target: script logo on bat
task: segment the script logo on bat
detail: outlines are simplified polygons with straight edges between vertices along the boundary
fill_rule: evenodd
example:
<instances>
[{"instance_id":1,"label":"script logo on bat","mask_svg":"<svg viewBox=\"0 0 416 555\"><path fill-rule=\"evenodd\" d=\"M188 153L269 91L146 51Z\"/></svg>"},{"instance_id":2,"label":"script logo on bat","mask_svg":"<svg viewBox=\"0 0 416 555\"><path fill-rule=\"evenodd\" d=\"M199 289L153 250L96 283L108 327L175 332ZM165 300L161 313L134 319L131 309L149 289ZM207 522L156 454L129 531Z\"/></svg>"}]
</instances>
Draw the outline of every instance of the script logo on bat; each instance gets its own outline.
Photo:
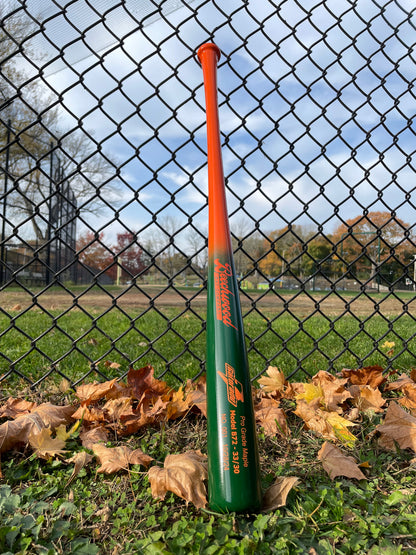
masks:
<instances>
[{"instance_id":1,"label":"script logo on bat","mask_svg":"<svg viewBox=\"0 0 416 555\"><path fill-rule=\"evenodd\" d=\"M221 321L228 327L238 328L232 323L232 314L230 296L234 296L234 294L229 288L229 278L233 276L231 265L227 263L225 264L221 263L218 258L214 260L215 267L214 270L214 279L216 310L216 318Z\"/></svg>"},{"instance_id":2,"label":"script logo on bat","mask_svg":"<svg viewBox=\"0 0 416 555\"><path fill-rule=\"evenodd\" d=\"M235 371L233 367L227 363L225 363L225 373L218 371L219 375L225 383L227 387L227 397L230 404L236 407L238 401L244 402L244 397L241 382L235 378Z\"/></svg>"}]
</instances>

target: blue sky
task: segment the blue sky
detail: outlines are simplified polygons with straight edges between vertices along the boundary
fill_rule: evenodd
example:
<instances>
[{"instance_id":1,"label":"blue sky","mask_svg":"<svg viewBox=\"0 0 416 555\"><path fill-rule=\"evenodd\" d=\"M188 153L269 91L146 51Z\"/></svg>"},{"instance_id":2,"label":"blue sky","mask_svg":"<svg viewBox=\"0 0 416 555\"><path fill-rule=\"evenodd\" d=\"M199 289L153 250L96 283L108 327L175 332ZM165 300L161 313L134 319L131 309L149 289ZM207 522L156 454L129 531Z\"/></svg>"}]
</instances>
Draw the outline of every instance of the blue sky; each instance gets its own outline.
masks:
<instances>
[{"instance_id":1,"label":"blue sky","mask_svg":"<svg viewBox=\"0 0 416 555\"><path fill-rule=\"evenodd\" d=\"M223 159L229 190L227 198L232 225L248 215L261 220L261 229L266 232L283 227L287 222L324 227L329 233L345 219L362 214L364 209L385 211L389 207L406 222L415 223L415 94L412 88L416 74L414 1L404 0L386 3L384 8L372 0L346 1L302 1L302 7L292 0L274 4L266 0L229 0L217 3L195 0L180 8L180 0L169 0L165 5L166 20L152 16L147 0L125 0L133 18L114 0L95 0L94 6L98 13L106 13L106 26L96 23L100 17L82 1L68 4L65 16L52 0L27 0L28 11L44 19L45 38L36 38L36 47L42 54L28 70L34 74L39 66L45 69L44 87L49 86L62 97L61 120L63 129L82 125L122 169L117 194L107 199L119 209L119 220L145 235L154 233L153 214L161 222L168 216L184 225L188 213L197 229L205 229L207 223L204 106L202 72L193 55L201 43L213 39L223 52L218 71L221 130L224 138ZM100 216L85 217L91 229L103 229L110 238L124 227L107 208ZM49 63L59 52L49 42L63 49L64 59ZM90 49L100 50L101 64L96 56L90 56ZM72 25L85 31L84 39Z\"/></svg>"}]
</instances>

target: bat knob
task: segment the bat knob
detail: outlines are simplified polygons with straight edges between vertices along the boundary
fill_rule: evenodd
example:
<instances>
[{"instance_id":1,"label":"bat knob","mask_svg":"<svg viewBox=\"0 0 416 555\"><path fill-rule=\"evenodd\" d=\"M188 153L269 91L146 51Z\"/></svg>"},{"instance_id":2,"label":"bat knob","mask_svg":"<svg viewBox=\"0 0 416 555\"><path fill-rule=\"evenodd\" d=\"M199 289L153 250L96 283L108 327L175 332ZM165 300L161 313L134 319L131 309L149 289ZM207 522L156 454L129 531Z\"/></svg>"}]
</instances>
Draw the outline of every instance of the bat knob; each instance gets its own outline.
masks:
<instances>
[{"instance_id":1,"label":"bat knob","mask_svg":"<svg viewBox=\"0 0 416 555\"><path fill-rule=\"evenodd\" d=\"M197 54L199 60L202 64L202 59L205 53L209 51L214 51L216 55L217 61L219 61L221 54L220 50L216 44L212 43L205 43L199 47Z\"/></svg>"}]
</instances>

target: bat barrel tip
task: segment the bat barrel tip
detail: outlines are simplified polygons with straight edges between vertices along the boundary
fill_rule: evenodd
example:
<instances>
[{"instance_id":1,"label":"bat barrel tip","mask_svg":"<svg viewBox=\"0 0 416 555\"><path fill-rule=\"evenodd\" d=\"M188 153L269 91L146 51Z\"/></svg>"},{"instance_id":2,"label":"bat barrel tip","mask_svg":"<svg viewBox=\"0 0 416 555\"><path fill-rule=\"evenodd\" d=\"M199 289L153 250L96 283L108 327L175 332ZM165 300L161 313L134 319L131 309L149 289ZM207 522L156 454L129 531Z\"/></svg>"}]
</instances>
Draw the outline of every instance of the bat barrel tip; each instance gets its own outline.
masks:
<instances>
[{"instance_id":1,"label":"bat barrel tip","mask_svg":"<svg viewBox=\"0 0 416 555\"><path fill-rule=\"evenodd\" d=\"M205 53L209 51L213 51L216 55L217 61L219 61L221 54L220 50L216 44L212 43L203 43L199 48L197 52L198 59L202 64L202 59Z\"/></svg>"}]
</instances>

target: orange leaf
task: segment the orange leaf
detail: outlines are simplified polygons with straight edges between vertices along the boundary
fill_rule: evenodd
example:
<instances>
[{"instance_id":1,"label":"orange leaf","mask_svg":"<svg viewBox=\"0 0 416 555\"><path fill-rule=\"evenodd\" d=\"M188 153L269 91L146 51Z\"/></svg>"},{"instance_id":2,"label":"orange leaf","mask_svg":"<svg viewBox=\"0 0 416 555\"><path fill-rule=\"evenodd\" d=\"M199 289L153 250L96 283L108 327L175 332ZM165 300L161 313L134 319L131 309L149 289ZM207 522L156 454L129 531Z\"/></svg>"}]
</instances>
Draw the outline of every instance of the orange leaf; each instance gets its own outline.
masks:
<instances>
[{"instance_id":1,"label":"orange leaf","mask_svg":"<svg viewBox=\"0 0 416 555\"><path fill-rule=\"evenodd\" d=\"M131 395L136 399L141 400L145 397L150 398L160 397L169 393L170 389L166 383L166 382L154 378L154 370L152 366L148 365L142 368L138 369L129 368L127 379L128 386L130 387Z\"/></svg>"},{"instance_id":2,"label":"orange leaf","mask_svg":"<svg viewBox=\"0 0 416 555\"><path fill-rule=\"evenodd\" d=\"M92 449L93 444L102 442L106 443L108 440L108 432L104 427L100 426L99 427L93 428L89 430L83 431L80 433L80 437L82 445L87 449Z\"/></svg>"},{"instance_id":3,"label":"orange leaf","mask_svg":"<svg viewBox=\"0 0 416 555\"><path fill-rule=\"evenodd\" d=\"M318 460L322 461L323 467L332 480L338 476L342 476L350 478L355 478L359 480L366 479L366 476L362 473L353 457L344 454L335 446L327 442L325 442L318 453Z\"/></svg>"},{"instance_id":4,"label":"orange leaf","mask_svg":"<svg viewBox=\"0 0 416 555\"><path fill-rule=\"evenodd\" d=\"M389 450L395 450L395 443L397 443L401 449L411 448L416 453L416 418L405 411L396 402L391 402L386 412L385 418L383 423L377 426L376 430L381 434L379 441L381 446Z\"/></svg>"},{"instance_id":5,"label":"orange leaf","mask_svg":"<svg viewBox=\"0 0 416 555\"><path fill-rule=\"evenodd\" d=\"M126 446L122 446L111 448L109 448L100 443L92 445L92 450L99 460L101 465L96 472L101 473L111 474L121 470L128 470L130 464L139 464L147 467L153 459L144 453L139 449L133 451Z\"/></svg>"},{"instance_id":6,"label":"orange leaf","mask_svg":"<svg viewBox=\"0 0 416 555\"><path fill-rule=\"evenodd\" d=\"M407 384L415 385L414 381L411 377L404 373L402 373L396 381L388 383L385 387L386 392L387 391L402 390L404 386L409 385Z\"/></svg>"},{"instance_id":7,"label":"orange leaf","mask_svg":"<svg viewBox=\"0 0 416 555\"><path fill-rule=\"evenodd\" d=\"M372 366L364 367L360 369L350 370L352 369L342 369L342 376L347 378L352 385L368 385L375 389L387 380L383 375L383 368L377 364Z\"/></svg>"},{"instance_id":8,"label":"orange leaf","mask_svg":"<svg viewBox=\"0 0 416 555\"><path fill-rule=\"evenodd\" d=\"M286 415L283 409L279 407L279 401L269 398L263 398L261 402L255 406L255 419L264 430L266 436L274 436L277 434L281 436L286 437L291 433L287 425Z\"/></svg>"},{"instance_id":9,"label":"orange leaf","mask_svg":"<svg viewBox=\"0 0 416 555\"><path fill-rule=\"evenodd\" d=\"M47 403L37 406L31 413L20 416L12 421L8 421L0 425L0 453L5 452L14 447L20 444L26 444L29 440L29 435L33 432L39 432L45 428L55 429L60 425L69 423L74 410L73 406L57 406Z\"/></svg>"},{"instance_id":10,"label":"orange leaf","mask_svg":"<svg viewBox=\"0 0 416 555\"><path fill-rule=\"evenodd\" d=\"M276 367L269 366L265 374L258 381L263 391L267 393L277 393L282 394L285 388L287 382L284 373Z\"/></svg>"},{"instance_id":11,"label":"orange leaf","mask_svg":"<svg viewBox=\"0 0 416 555\"><path fill-rule=\"evenodd\" d=\"M183 454L173 455L168 455L165 460L164 465L164 469L154 466L149 470L148 475L151 487L153 497L163 499L168 491L171 491L186 501L186 503L192 502L197 508L201 508L205 507L207 503L205 482L208 476L206 458L200 451L190 451Z\"/></svg>"},{"instance_id":12,"label":"orange leaf","mask_svg":"<svg viewBox=\"0 0 416 555\"><path fill-rule=\"evenodd\" d=\"M66 459L65 463L74 463L74 468L72 473L70 477L65 485L67 488L71 482L77 477L82 468L88 465L92 460L93 456L89 454L85 451L77 452L72 458Z\"/></svg>"},{"instance_id":13,"label":"orange leaf","mask_svg":"<svg viewBox=\"0 0 416 555\"><path fill-rule=\"evenodd\" d=\"M262 504L262 511L272 511L278 508L286 505L287 497L290 491L299 481L298 477L289 476L285 477L280 477L275 481L273 485L268 488L264 494Z\"/></svg>"},{"instance_id":14,"label":"orange leaf","mask_svg":"<svg viewBox=\"0 0 416 555\"><path fill-rule=\"evenodd\" d=\"M88 405L100 400L104 398L113 389L117 382L117 378L101 383L93 382L95 383L84 384L80 386L76 389L76 394L79 399L83 405Z\"/></svg>"},{"instance_id":15,"label":"orange leaf","mask_svg":"<svg viewBox=\"0 0 416 555\"><path fill-rule=\"evenodd\" d=\"M397 400L401 405L409 409L412 413L412 414L416 416L416 384L413 383L405 385L402 389L404 396Z\"/></svg>"},{"instance_id":16,"label":"orange leaf","mask_svg":"<svg viewBox=\"0 0 416 555\"><path fill-rule=\"evenodd\" d=\"M383 397L379 389L374 389L368 385L353 385L348 389L352 395L354 403L359 410L363 412L369 411L380 412L384 411L380 408L385 405L386 401Z\"/></svg>"},{"instance_id":17,"label":"orange leaf","mask_svg":"<svg viewBox=\"0 0 416 555\"><path fill-rule=\"evenodd\" d=\"M185 390L189 396L191 404L191 407L197 407L202 414L206 417L207 416L206 397L206 378L204 374L196 381L188 380L186 385Z\"/></svg>"},{"instance_id":18,"label":"orange leaf","mask_svg":"<svg viewBox=\"0 0 416 555\"><path fill-rule=\"evenodd\" d=\"M38 405L34 402L27 401L23 399L10 397L2 407L0 407L0 418L13 418L13 419L22 415L29 413Z\"/></svg>"}]
</instances>

